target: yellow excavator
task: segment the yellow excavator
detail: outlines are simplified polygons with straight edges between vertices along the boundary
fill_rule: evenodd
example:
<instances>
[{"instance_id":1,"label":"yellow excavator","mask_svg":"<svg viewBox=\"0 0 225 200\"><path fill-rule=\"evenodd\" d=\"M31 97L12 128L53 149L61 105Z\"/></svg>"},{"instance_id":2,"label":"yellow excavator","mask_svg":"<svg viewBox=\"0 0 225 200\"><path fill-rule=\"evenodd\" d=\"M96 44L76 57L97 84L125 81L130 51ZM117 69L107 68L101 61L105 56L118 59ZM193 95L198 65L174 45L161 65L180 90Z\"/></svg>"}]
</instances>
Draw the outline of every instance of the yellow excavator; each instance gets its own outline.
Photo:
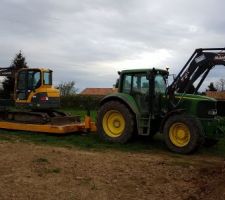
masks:
<instances>
[{"instance_id":1,"label":"yellow excavator","mask_svg":"<svg viewBox=\"0 0 225 200\"><path fill-rule=\"evenodd\" d=\"M79 116L70 116L63 112L55 110L60 107L60 94L59 90L54 87L52 83L52 70L48 69L40 68L23 68L19 70L14 69L9 67L10 68L0 68L0 76L13 77L15 81L14 92L10 100L0 100L0 128L14 130L19 130L37 132L45 132L49 133L62 134L88 130L89 131L96 131L95 124L91 120L89 116L85 117L84 122L81 122ZM19 107L21 109L16 109L10 110L8 105L12 105L12 101L17 108Z\"/></svg>"}]
</instances>

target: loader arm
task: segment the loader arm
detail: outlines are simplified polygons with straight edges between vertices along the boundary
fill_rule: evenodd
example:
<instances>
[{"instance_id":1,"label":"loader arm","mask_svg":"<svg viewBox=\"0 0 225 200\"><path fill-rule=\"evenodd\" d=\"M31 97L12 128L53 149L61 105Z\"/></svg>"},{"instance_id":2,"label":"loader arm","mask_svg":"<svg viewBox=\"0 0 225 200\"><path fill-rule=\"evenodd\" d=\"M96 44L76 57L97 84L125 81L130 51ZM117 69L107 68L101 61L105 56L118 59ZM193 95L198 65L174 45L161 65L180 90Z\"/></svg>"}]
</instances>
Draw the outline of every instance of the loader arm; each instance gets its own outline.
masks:
<instances>
[{"instance_id":1,"label":"loader arm","mask_svg":"<svg viewBox=\"0 0 225 200\"><path fill-rule=\"evenodd\" d=\"M171 100L174 95L174 92L183 93L190 93L195 94L201 86L203 82L212 68L213 68L217 65L224 65L225 67L225 48L210 48L206 49L196 49L173 82L167 89L167 93L169 96ZM200 76L200 80L195 88L194 89L193 84Z\"/></svg>"}]
</instances>

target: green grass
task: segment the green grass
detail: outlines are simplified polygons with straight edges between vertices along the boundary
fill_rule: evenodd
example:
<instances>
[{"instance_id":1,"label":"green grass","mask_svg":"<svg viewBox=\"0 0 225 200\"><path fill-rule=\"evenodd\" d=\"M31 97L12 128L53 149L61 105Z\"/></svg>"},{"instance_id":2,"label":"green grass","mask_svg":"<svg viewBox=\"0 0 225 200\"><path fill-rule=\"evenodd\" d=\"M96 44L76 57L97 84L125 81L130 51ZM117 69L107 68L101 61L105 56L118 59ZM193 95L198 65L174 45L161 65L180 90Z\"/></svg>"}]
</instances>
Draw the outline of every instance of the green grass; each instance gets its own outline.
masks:
<instances>
[{"instance_id":1,"label":"green grass","mask_svg":"<svg viewBox=\"0 0 225 200\"><path fill-rule=\"evenodd\" d=\"M46 173L60 173L61 171L61 169L59 168L54 168L50 169L48 169L47 168Z\"/></svg>"},{"instance_id":2,"label":"green grass","mask_svg":"<svg viewBox=\"0 0 225 200\"><path fill-rule=\"evenodd\" d=\"M68 148L75 148L95 150L110 150L114 149L124 151L166 151L166 149L161 139L157 138L153 141L147 141L143 139L139 139L132 141L127 144L115 144L104 142L100 140L97 134L91 133L86 134L78 133L71 134L65 135L54 135L38 133L30 132L19 131L15 131L1 130L0 135L0 141L21 142L31 142L36 144L47 145L60 146Z\"/></svg>"},{"instance_id":3,"label":"green grass","mask_svg":"<svg viewBox=\"0 0 225 200\"><path fill-rule=\"evenodd\" d=\"M11 131L1 130L0 137L0 141L19 142L33 143L43 145L48 145L64 147L69 148L76 148L88 150L98 150L102 151L109 150L116 150L130 152L140 152L155 153L157 152L169 154L173 157L179 158L184 156L178 154L170 153L165 146L163 140L162 135L156 135L153 140L147 140L144 138L139 138L126 144L115 144L104 142L100 140L97 134L92 133L86 134L77 133L61 136L47 134L18 131ZM225 140L221 140L216 146L209 148L201 147L199 151L194 154L200 155L210 155L225 156Z\"/></svg>"},{"instance_id":4,"label":"green grass","mask_svg":"<svg viewBox=\"0 0 225 200\"><path fill-rule=\"evenodd\" d=\"M218 144L212 147L208 147L207 149L207 147L201 148L199 153L206 154L215 155L225 157L225 138L223 138L219 140Z\"/></svg>"},{"instance_id":5,"label":"green grass","mask_svg":"<svg viewBox=\"0 0 225 200\"><path fill-rule=\"evenodd\" d=\"M33 161L33 162L38 163L49 163L48 159L44 158L39 158L34 160Z\"/></svg>"}]
</instances>

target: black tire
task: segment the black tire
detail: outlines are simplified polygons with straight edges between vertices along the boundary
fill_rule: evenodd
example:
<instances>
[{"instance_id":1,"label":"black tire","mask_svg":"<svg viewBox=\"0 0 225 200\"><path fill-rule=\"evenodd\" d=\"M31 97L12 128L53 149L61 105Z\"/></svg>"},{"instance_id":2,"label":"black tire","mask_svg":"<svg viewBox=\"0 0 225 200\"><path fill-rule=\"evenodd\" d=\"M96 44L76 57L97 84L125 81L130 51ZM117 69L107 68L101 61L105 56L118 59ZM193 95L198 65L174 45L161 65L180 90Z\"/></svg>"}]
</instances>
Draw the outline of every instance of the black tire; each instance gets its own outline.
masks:
<instances>
[{"instance_id":1,"label":"black tire","mask_svg":"<svg viewBox=\"0 0 225 200\"><path fill-rule=\"evenodd\" d=\"M102 140L110 142L121 143L125 143L130 140L133 134L134 130L134 126L135 122L133 113L129 110L127 106L118 101L113 100L115 101L111 101L107 102L100 107L97 118L97 128L99 136ZM117 116L121 116L119 117L124 119L120 121L119 126L120 127L115 126L116 120L119 118L115 117L113 119L113 114ZM118 134L113 134L118 131L120 133ZM115 131L112 131L112 129L115 129ZM111 126L112 128L111 130L110 128Z\"/></svg>"},{"instance_id":2,"label":"black tire","mask_svg":"<svg viewBox=\"0 0 225 200\"><path fill-rule=\"evenodd\" d=\"M188 154L192 153L197 150L201 143L203 134L202 128L200 122L196 119L190 116L184 115L174 115L170 117L169 117L167 121L165 123L163 131L164 135L165 142L167 146L171 151L182 154ZM184 136L180 136L180 139L178 135L179 130L182 135ZM174 137L174 133L175 131L175 135Z\"/></svg>"},{"instance_id":3,"label":"black tire","mask_svg":"<svg viewBox=\"0 0 225 200\"><path fill-rule=\"evenodd\" d=\"M211 147L215 146L218 142L218 140L216 139L205 138L204 141L204 146L208 148Z\"/></svg>"}]
</instances>

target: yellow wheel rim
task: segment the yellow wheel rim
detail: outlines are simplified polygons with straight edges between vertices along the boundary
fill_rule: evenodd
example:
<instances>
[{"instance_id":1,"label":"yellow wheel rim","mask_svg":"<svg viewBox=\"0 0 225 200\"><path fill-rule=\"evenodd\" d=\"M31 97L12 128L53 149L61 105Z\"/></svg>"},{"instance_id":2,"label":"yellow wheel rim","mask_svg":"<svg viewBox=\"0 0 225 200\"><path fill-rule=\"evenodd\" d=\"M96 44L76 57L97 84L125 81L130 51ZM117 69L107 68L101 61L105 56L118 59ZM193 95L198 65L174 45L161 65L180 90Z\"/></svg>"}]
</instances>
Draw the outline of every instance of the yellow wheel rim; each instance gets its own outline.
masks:
<instances>
[{"instance_id":1,"label":"yellow wheel rim","mask_svg":"<svg viewBox=\"0 0 225 200\"><path fill-rule=\"evenodd\" d=\"M187 145L190 141L191 136L189 128L183 123L175 123L170 127L169 132L169 137L171 141L175 146L179 147L183 147Z\"/></svg>"},{"instance_id":2,"label":"yellow wheel rim","mask_svg":"<svg viewBox=\"0 0 225 200\"><path fill-rule=\"evenodd\" d=\"M102 124L103 122L103 128L106 134L110 137L118 137L122 135L125 128L125 120L123 116L119 111L115 110L111 110L107 112L106 112L103 118Z\"/></svg>"}]
</instances>

